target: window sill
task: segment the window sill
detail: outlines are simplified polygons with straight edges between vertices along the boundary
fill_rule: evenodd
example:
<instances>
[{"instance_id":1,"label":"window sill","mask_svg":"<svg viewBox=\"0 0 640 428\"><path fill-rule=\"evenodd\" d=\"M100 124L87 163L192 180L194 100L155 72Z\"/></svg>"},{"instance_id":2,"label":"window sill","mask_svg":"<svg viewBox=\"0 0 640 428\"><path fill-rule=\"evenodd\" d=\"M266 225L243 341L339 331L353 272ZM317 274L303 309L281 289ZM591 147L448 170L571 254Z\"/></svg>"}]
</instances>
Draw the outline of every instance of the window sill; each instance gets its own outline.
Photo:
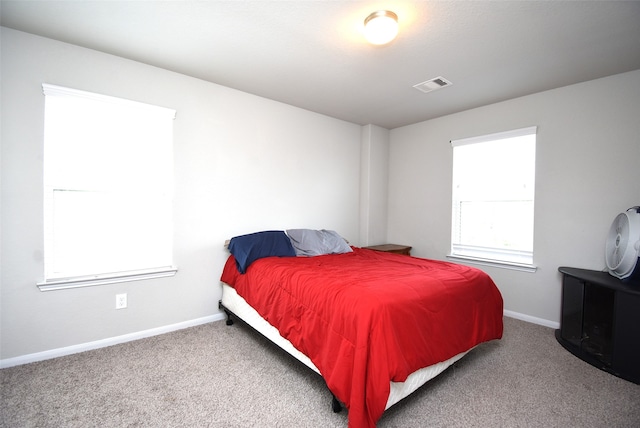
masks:
<instances>
[{"instance_id":1,"label":"window sill","mask_svg":"<svg viewBox=\"0 0 640 428\"><path fill-rule=\"evenodd\" d=\"M85 287L126 282L174 276L177 272L177 267L171 267L134 271L124 272L112 274L94 275L68 278L50 279L36 284L41 291L47 291Z\"/></svg>"},{"instance_id":2,"label":"window sill","mask_svg":"<svg viewBox=\"0 0 640 428\"><path fill-rule=\"evenodd\" d=\"M474 264L499 268L533 273L537 271L537 266L532 264L519 263L495 260L472 257L459 255L450 254L445 257L450 260Z\"/></svg>"}]
</instances>

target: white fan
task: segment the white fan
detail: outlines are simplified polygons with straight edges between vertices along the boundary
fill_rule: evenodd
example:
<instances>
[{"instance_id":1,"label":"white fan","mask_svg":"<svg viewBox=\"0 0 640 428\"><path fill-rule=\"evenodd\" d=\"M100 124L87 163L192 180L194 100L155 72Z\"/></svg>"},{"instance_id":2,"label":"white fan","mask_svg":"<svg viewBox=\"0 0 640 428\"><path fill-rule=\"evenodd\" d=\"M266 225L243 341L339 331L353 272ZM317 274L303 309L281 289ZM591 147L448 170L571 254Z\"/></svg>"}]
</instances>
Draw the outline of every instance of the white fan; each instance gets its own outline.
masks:
<instances>
[{"instance_id":1,"label":"white fan","mask_svg":"<svg viewBox=\"0 0 640 428\"><path fill-rule=\"evenodd\" d=\"M638 261L640 246L640 206L636 206L628 209L627 211L618 215L614 220L609 230L606 242L605 253L606 264L610 274L620 279L625 279L632 275Z\"/></svg>"}]
</instances>

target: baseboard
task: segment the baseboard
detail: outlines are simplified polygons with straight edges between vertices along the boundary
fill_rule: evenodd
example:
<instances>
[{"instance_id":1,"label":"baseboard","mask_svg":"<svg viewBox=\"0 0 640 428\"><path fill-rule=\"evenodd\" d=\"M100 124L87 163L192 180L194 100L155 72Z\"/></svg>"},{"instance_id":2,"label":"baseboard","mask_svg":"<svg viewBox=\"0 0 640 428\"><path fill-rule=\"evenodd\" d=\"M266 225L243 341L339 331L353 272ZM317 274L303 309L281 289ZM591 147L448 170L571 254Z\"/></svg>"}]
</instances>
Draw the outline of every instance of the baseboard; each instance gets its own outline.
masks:
<instances>
[{"instance_id":1,"label":"baseboard","mask_svg":"<svg viewBox=\"0 0 640 428\"><path fill-rule=\"evenodd\" d=\"M114 337L67 347L61 348L0 360L0 369L31 363L64 356L132 341L154 336L211 322L223 320L225 316L222 312L214 315L183 322L142 331ZM504 310L505 316L556 329L560 327L559 323L508 310Z\"/></svg>"},{"instance_id":2,"label":"baseboard","mask_svg":"<svg viewBox=\"0 0 640 428\"><path fill-rule=\"evenodd\" d=\"M114 345L141 339L212 322L221 320L225 318L224 313L219 313L214 315L151 329L95 341L31 354L0 360L0 368L6 368L45 360L64 356Z\"/></svg>"},{"instance_id":3,"label":"baseboard","mask_svg":"<svg viewBox=\"0 0 640 428\"><path fill-rule=\"evenodd\" d=\"M508 317L513 318L540 325L556 329L560 328L560 323L520 313L508 310L504 310L503 314Z\"/></svg>"}]
</instances>

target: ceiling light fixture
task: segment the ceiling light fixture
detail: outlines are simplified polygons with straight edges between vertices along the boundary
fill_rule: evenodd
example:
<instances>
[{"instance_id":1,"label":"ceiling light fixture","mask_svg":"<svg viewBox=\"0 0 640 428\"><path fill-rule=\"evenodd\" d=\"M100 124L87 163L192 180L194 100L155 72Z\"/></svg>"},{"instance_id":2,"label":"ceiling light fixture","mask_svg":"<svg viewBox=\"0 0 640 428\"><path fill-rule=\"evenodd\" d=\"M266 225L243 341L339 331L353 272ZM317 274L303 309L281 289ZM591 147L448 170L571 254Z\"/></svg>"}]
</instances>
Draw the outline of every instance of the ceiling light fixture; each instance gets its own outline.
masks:
<instances>
[{"instance_id":1,"label":"ceiling light fixture","mask_svg":"<svg viewBox=\"0 0 640 428\"><path fill-rule=\"evenodd\" d=\"M377 45L382 45L388 43L394 39L398 32L398 18L395 13L387 10L380 10L370 14L364 21L364 33L367 40L371 43Z\"/></svg>"}]
</instances>

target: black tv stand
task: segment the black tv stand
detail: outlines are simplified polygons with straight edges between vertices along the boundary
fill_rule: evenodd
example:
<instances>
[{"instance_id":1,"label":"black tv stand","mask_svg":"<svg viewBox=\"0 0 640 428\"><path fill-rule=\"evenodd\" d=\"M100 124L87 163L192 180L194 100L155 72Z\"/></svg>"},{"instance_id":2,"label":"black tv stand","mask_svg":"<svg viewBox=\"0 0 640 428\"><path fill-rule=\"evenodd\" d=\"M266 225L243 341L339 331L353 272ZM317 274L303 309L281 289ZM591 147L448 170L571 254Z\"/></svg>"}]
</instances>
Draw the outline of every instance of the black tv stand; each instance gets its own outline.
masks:
<instances>
[{"instance_id":1,"label":"black tv stand","mask_svg":"<svg viewBox=\"0 0 640 428\"><path fill-rule=\"evenodd\" d=\"M566 267L559 267L563 277L561 328L555 331L556 340L566 349L579 358L598 368L640 385L640 280L636 279L622 281L605 272Z\"/></svg>"}]
</instances>

